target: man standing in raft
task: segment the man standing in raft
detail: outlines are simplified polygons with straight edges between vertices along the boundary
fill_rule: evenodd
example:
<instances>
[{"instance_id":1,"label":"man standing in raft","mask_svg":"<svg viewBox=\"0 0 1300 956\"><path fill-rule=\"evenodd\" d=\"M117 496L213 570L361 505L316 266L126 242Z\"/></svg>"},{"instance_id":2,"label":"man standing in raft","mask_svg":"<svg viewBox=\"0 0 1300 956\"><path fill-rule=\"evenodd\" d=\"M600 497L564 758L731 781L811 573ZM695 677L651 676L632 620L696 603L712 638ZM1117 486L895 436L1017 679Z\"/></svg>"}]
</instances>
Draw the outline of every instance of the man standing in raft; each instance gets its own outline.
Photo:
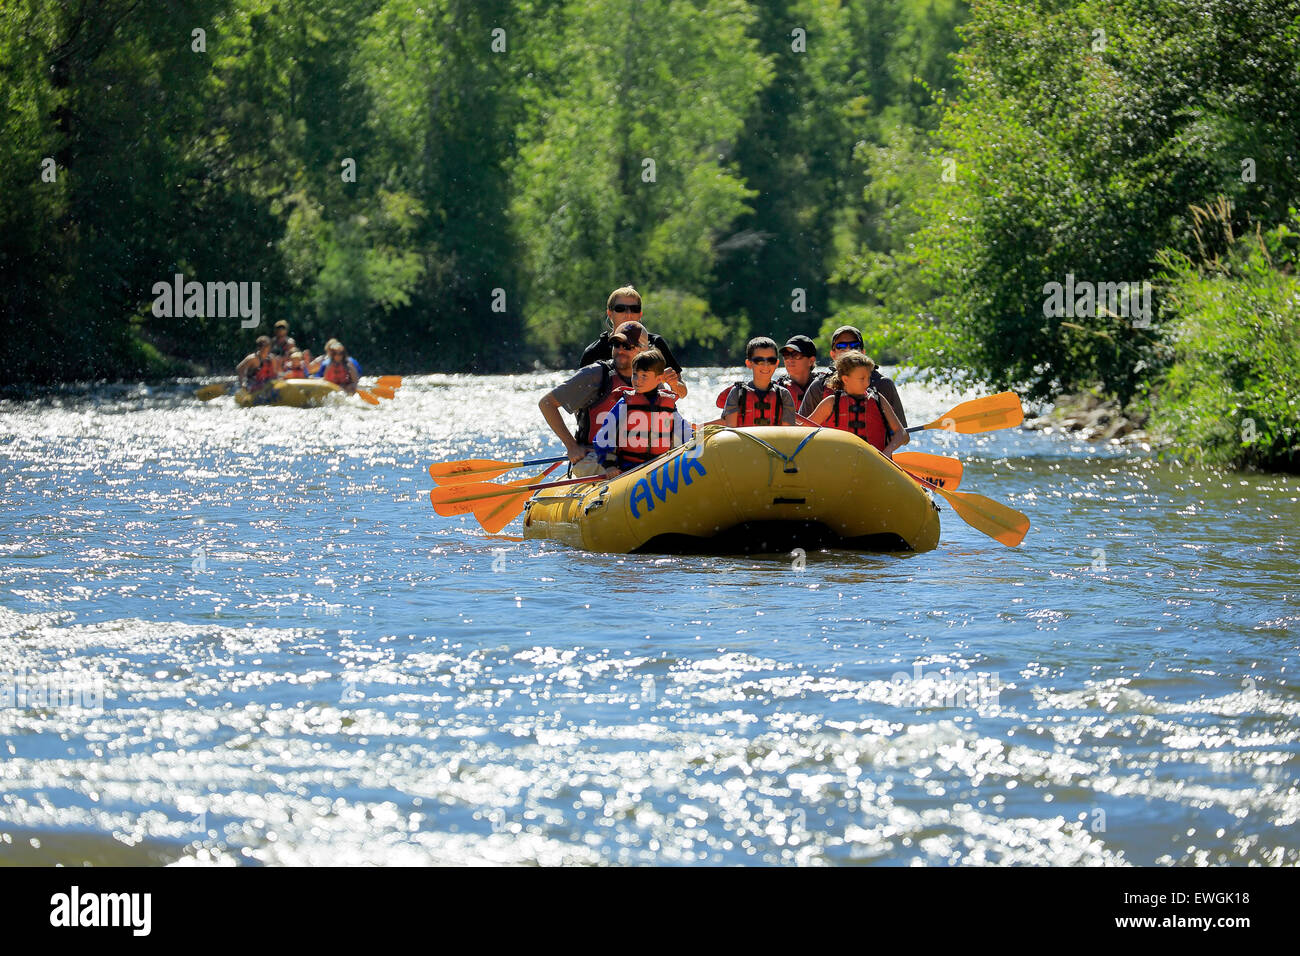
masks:
<instances>
[{"instance_id":1,"label":"man standing in raft","mask_svg":"<svg viewBox=\"0 0 1300 956\"><path fill-rule=\"evenodd\" d=\"M624 323L632 321L640 322L643 311L642 300L639 292L630 285L615 289L608 297L606 318L609 328L601 332L597 340L589 345L584 352L579 367L585 367L597 362L610 360L613 356L610 338ZM678 376L682 369L665 340L660 335L645 332L645 347L657 349L663 356L667 364L666 381L679 399L685 398L689 392Z\"/></svg>"},{"instance_id":2,"label":"man standing in raft","mask_svg":"<svg viewBox=\"0 0 1300 956\"><path fill-rule=\"evenodd\" d=\"M591 477L604 473L604 465L590 443L601 426L596 416L611 409L617 397L610 400L615 388L622 387L633 389L633 361L645 347L646 333L640 322L630 321L621 324L618 331L608 337L613 357L611 361L598 361L582 368L572 377L545 395L538 403L544 419L564 445L576 477ZM571 432L561 413L560 408L577 415L577 434Z\"/></svg>"}]
</instances>

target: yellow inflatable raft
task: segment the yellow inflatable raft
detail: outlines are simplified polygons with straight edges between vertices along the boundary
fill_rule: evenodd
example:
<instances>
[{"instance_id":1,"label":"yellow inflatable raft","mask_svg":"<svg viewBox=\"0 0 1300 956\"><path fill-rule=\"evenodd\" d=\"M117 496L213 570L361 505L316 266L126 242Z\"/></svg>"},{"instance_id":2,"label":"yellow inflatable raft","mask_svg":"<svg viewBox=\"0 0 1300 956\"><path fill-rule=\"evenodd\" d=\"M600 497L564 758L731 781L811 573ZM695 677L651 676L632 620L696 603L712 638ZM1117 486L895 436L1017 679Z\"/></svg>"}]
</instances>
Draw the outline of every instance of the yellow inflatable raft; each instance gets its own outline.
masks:
<instances>
[{"instance_id":1,"label":"yellow inflatable raft","mask_svg":"<svg viewBox=\"0 0 1300 956\"><path fill-rule=\"evenodd\" d=\"M874 448L848 432L829 428L783 427L726 428L714 425L671 453L608 481L541 491L527 503L524 537L553 539L589 551L615 553L639 551L733 553L833 547L875 551L896 550L928 551L938 546L940 521L933 500L920 486Z\"/></svg>"},{"instance_id":2,"label":"yellow inflatable raft","mask_svg":"<svg viewBox=\"0 0 1300 956\"><path fill-rule=\"evenodd\" d=\"M320 378L278 380L255 394L241 388L235 394L235 402L242 407L250 407L256 405L272 405L289 406L302 408L319 406L329 394L340 391L339 387L333 383Z\"/></svg>"}]
</instances>

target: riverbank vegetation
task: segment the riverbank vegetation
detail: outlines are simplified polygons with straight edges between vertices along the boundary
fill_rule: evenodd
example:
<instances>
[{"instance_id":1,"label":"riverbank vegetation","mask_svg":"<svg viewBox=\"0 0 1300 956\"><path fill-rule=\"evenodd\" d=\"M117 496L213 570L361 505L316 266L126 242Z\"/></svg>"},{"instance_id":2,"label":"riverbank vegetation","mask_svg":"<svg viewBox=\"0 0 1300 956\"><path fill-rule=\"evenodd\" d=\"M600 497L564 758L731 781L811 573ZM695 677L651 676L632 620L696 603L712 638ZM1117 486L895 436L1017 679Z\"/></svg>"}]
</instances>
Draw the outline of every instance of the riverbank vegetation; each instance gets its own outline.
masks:
<instances>
[{"instance_id":1,"label":"riverbank vegetation","mask_svg":"<svg viewBox=\"0 0 1300 956\"><path fill-rule=\"evenodd\" d=\"M182 0L170 4L13 2L0 15L0 359L16 381L143 377L232 367L256 334L235 316L155 315L153 285L173 280L260 283L260 332L282 317L308 346L337 335L373 369L501 371L542 363L568 367L598 330L608 289L630 281L645 291L648 322L690 363L731 361L749 334L827 333L840 323L860 326L877 358L956 370L1039 397L1093 389L1151 410L1151 422L1195 455L1226 464L1296 468L1293 208L1300 205L1300 3L1295 0L1080 0L322 0Z\"/></svg>"}]
</instances>

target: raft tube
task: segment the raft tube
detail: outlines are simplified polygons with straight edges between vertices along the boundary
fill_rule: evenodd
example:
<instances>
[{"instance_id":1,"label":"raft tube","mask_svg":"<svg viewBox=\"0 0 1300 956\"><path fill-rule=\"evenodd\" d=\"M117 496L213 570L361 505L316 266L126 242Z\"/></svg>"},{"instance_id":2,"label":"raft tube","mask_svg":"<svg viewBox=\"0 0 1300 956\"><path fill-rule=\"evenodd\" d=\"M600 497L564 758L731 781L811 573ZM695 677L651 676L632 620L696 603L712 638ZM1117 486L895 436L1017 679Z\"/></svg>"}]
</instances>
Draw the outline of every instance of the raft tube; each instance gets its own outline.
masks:
<instances>
[{"instance_id":1,"label":"raft tube","mask_svg":"<svg viewBox=\"0 0 1300 956\"><path fill-rule=\"evenodd\" d=\"M235 402L242 407L250 407L256 405L276 405L302 408L319 406L328 395L341 390L333 383L325 380L304 378L276 380L256 393L252 393L242 388L235 393Z\"/></svg>"},{"instance_id":2,"label":"raft tube","mask_svg":"<svg viewBox=\"0 0 1300 956\"><path fill-rule=\"evenodd\" d=\"M875 448L848 432L836 429L785 426L735 428L708 426L681 448L610 480L541 491L526 504L524 537L556 540L586 551L610 553L755 553L831 547L869 551L932 551L939 541L938 511L930 495Z\"/></svg>"}]
</instances>

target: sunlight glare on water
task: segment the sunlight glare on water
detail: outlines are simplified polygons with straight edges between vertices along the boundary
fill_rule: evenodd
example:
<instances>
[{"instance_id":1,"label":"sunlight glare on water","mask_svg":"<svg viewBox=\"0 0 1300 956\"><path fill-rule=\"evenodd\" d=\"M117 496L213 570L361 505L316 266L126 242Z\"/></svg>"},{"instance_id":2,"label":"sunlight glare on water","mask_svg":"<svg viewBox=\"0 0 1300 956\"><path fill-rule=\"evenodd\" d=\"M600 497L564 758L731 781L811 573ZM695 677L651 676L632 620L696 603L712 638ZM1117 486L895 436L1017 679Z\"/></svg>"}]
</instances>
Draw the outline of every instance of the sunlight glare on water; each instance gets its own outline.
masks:
<instances>
[{"instance_id":1,"label":"sunlight glare on water","mask_svg":"<svg viewBox=\"0 0 1300 956\"><path fill-rule=\"evenodd\" d=\"M1300 489L1295 477L1221 473L1160 462L1140 451L1023 430L967 436L917 435L912 449L960 455L967 467L962 485L1028 513L1035 527L1016 551L982 537L943 506L941 548L923 555L810 552L803 572L785 555L703 557L586 554L552 543L488 537L471 518L438 518L428 505L429 462L473 456L516 460L558 453L537 412L537 400L564 375L414 377L378 408L340 398L319 409L237 409L229 397L202 405L187 386L70 388L0 410L0 863L450 863L1294 864L1300 860L1296 668L1300 607L1294 556ZM966 396L898 376L912 425L931 420ZM714 418L713 396L740 373L714 369L689 374L688 419Z\"/></svg>"}]
</instances>

